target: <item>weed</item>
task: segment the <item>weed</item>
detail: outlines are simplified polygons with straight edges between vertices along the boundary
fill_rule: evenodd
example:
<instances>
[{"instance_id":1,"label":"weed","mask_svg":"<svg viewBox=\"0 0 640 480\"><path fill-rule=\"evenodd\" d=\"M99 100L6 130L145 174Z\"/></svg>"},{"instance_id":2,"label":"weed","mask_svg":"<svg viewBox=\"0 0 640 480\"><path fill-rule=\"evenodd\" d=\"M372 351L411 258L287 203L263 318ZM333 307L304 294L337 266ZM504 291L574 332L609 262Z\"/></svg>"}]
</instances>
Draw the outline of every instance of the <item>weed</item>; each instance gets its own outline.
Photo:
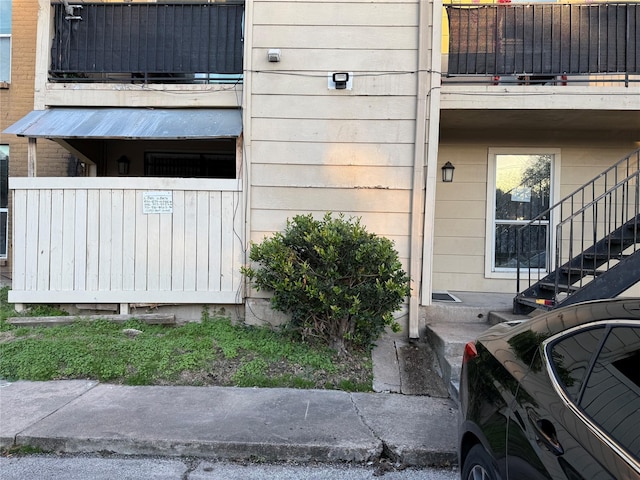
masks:
<instances>
[{"instance_id":1,"label":"weed","mask_svg":"<svg viewBox=\"0 0 640 480\"><path fill-rule=\"evenodd\" d=\"M28 445L13 445L13 446L2 448L0 450L0 456L5 457L34 455L47 453L39 447L36 447Z\"/></svg>"}]
</instances>

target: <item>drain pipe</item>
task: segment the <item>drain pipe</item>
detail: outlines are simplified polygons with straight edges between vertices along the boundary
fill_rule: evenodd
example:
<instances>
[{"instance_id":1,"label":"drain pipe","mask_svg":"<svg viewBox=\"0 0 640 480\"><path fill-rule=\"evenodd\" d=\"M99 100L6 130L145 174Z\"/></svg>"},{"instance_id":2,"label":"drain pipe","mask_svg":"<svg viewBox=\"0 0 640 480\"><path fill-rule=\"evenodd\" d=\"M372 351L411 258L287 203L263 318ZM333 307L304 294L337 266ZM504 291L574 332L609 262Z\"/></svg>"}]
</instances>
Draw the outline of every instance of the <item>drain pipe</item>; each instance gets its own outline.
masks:
<instances>
[{"instance_id":1,"label":"drain pipe","mask_svg":"<svg viewBox=\"0 0 640 480\"><path fill-rule=\"evenodd\" d=\"M420 297L425 305L431 304L432 278L433 230L435 210L435 196L439 127L440 61L442 0L420 0L419 7L418 57L418 82L412 194L410 244L410 259L411 293L409 301L409 337L416 339L420 337Z\"/></svg>"},{"instance_id":2,"label":"drain pipe","mask_svg":"<svg viewBox=\"0 0 640 480\"><path fill-rule=\"evenodd\" d=\"M410 238L410 264L411 292L409 302L409 338L419 338L419 318L421 281L422 253L423 249L421 232L423 223L423 207L425 200L424 192L425 176L426 131L428 123L427 119L428 105L429 82L430 78L427 72L429 48L427 42L428 38L429 0L420 0L419 5L418 57L416 123L414 151Z\"/></svg>"}]
</instances>

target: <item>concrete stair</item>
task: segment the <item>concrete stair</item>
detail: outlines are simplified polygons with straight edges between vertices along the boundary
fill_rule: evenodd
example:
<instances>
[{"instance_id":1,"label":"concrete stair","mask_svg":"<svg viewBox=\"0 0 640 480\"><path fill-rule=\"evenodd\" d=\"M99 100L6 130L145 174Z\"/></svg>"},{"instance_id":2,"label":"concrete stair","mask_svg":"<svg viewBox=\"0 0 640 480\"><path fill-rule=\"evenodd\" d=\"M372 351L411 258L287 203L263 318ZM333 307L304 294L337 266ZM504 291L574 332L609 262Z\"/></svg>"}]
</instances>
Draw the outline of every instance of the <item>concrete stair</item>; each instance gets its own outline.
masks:
<instances>
[{"instance_id":1,"label":"concrete stair","mask_svg":"<svg viewBox=\"0 0 640 480\"><path fill-rule=\"evenodd\" d=\"M474 339L490 327L489 323L472 322L474 323L458 322L456 323L446 322L428 324L425 330L425 339L432 347L438 360L443 380L449 391L450 397L457 401L458 397L460 369L462 364L462 358L465 345Z\"/></svg>"},{"instance_id":2,"label":"concrete stair","mask_svg":"<svg viewBox=\"0 0 640 480\"><path fill-rule=\"evenodd\" d=\"M458 301L454 302L435 302L431 305L424 308L425 327L422 333L425 341L431 346L440 366L440 373L452 399L458 401L459 384L464 348L467 343L474 340L493 325L503 322L526 319L530 316L516 315L512 313L512 305L514 294L451 292Z\"/></svg>"}]
</instances>

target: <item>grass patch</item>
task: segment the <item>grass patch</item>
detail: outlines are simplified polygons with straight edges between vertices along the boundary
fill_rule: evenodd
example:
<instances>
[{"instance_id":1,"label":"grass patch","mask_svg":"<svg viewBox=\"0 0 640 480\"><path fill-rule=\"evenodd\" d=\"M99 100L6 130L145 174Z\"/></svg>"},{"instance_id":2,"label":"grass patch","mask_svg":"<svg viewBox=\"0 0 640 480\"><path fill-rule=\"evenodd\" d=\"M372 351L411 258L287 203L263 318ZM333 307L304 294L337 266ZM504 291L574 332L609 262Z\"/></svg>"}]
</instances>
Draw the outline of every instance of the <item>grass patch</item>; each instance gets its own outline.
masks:
<instances>
[{"instance_id":1,"label":"grass patch","mask_svg":"<svg viewBox=\"0 0 640 480\"><path fill-rule=\"evenodd\" d=\"M200 323L193 322L180 326L149 325L134 319L122 324L102 320L77 322L71 325L43 327L16 327L7 323L6 318L16 315L12 305L7 303L7 288L0 289L0 377L10 381L23 380L93 379L108 383L132 385L217 385L221 386L315 388L336 389L351 391L371 391L372 367L370 352L360 352L346 358L325 347L296 342L283 332L261 327L234 325L227 318L211 318L205 309ZM55 315L64 313L48 307L39 306L36 314L31 310L28 315Z\"/></svg>"},{"instance_id":2,"label":"grass patch","mask_svg":"<svg viewBox=\"0 0 640 480\"><path fill-rule=\"evenodd\" d=\"M0 448L0 456L4 457L25 456L35 455L47 453L40 448L28 445L14 445L9 447Z\"/></svg>"}]
</instances>

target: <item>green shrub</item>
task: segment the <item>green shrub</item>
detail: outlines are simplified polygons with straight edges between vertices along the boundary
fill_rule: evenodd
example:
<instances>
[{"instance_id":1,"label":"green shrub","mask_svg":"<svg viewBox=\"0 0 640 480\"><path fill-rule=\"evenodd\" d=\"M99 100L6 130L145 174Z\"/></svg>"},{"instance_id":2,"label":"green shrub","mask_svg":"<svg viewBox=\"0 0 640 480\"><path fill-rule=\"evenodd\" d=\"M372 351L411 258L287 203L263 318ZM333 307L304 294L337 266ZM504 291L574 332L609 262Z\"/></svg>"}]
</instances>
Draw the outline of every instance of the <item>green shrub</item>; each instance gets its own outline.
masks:
<instances>
[{"instance_id":1,"label":"green shrub","mask_svg":"<svg viewBox=\"0 0 640 480\"><path fill-rule=\"evenodd\" d=\"M288 221L285 231L264 239L262 243L251 245L250 258L257 266L243 268L242 273L253 281L256 289L272 292L271 304L274 309L291 315L290 328L304 339L318 338L342 354L352 347L370 347L380 336L387 325L398 331L399 326L393 317L393 312L399 309L406 296L410 293L408 276L402 269L396 250L390 240L367 232L358 219L346 220L341 213L336 219L328 212L322 220L316 220L310 215L299 215Z\"/></svg>"}]
</instances>

